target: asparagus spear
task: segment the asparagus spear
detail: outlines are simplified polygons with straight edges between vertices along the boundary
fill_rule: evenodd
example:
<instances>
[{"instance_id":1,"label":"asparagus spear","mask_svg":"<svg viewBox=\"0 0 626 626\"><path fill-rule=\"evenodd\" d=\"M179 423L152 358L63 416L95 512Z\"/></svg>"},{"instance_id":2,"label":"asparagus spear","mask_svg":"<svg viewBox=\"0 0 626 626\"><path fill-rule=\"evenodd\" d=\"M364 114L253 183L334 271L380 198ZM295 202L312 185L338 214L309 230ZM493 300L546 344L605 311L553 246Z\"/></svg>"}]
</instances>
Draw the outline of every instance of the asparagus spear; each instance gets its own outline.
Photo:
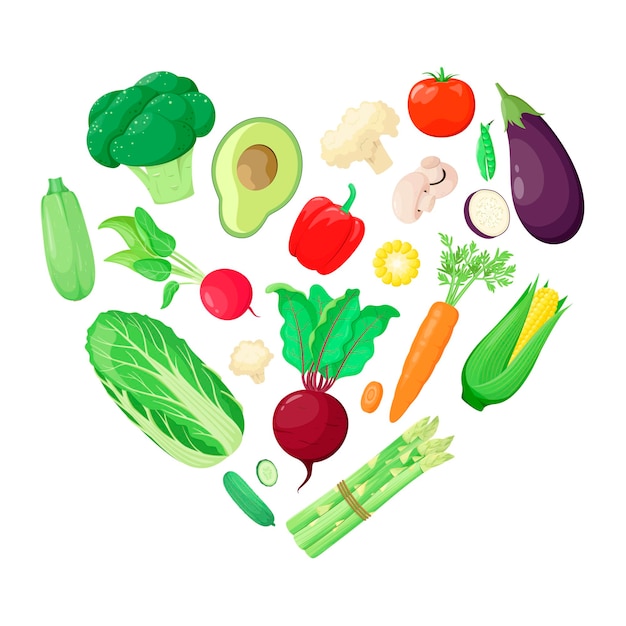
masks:
<instances>
[{"instance_id":1,"label":"asparagus spear","mask_svg":"<svg viewBox=\"0 0 626 626\"><path fill-rule=\"evenodd\" d=\"M399 455L383 464L377 464L372 475L365 483L365 489L358 489L358 501L365 510L372 514L372 498L379 493L392 491L397 479L414 467L428 455L437 452L444 452L452 441L452 437L444 439L436 439L421 443L419 439L402 449ZM341 501L294 535L295 540L301 548L306 549L327 533L339 531L339 524L343 525L347 519L353 517L358 519L358 524L362 520L340 493ZM420 448L424 452L420 455Z\"/></svg>"},{"instance_id":2,"label":"asparagus spear","mask_svg":"<svg viewBox=\"0 0 626 626\"><path fill-rule=\"evenodd\" d=\"M387 484L386 488L380 490L367 501L367 511L374 512L394 495L408 484L427 470L452 458L453 454L439 453L424 457L421 461L414 463L404 471L399 474ZM317 557L363 521L358 515L354 514L347 519L336 525L334 529L320 537L314 544L308 546L305 551L312 558Z\"/></svg>"},{"instance_id":3,"label":"asparagus spear","mask_svg":"<svg viewBox=\"0 0 626 626\"><path fill-rule=\"evenodd\" d=\"M411 427L373 459L344 481L349 491L356 496L357 501L368 513L372 513L411 481L425 471L453 457L445 452L453 438L431 439L438 427L438 418L424 418ZM336 487L287 521L287 526L299 546L307 551L310 556L318 555L363 521Z\"/></svg>"},{"instance_id":4,"label":"asparagus spear","mask_svg":"<svg viewBox=\"0 0 626 626\"><path fill-rule=\"evenodd\" d=\"M438 427L439 421L438 417L432 418L426 417L411 426L372 459L349 477L345 481L351 492L359 493L370 478L375 475L377 468L383 467L390 461L394 461L407 452L407 447L413 444L417 446L433 437ZM287 521L287 527L293 535L313 522L332 508L346 502L336 486L324 495Z\"/></svg>"}]
</instances>

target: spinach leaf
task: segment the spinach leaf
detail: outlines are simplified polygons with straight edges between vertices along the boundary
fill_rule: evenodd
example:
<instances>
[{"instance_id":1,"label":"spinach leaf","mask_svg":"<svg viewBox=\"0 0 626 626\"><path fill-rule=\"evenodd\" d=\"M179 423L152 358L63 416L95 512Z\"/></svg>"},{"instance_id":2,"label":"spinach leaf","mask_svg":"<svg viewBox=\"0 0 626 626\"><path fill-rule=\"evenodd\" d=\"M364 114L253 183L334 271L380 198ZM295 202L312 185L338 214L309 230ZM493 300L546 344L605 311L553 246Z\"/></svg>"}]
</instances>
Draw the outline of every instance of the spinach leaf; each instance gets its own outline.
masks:
<instances>
[{"instance_id":1,"label":"spinach leaf","mask_svg":"<svg viewBox=\"0 0 626 626\"><path fill-rule=\"evenodd\" d=\"M175 238L171 235L159 229L151 216L142 207L137 207L135 211L135 221L138 233L144 245L160 257L168 257L174 252L176 244Z\"/></svg>"},{"instance_id":2,"label":"spinach leaf","mask_svg":"<svg viewBox=\"0 0 626 626\"><path fill-rule=\"evenodd\" d=\"M304 293L296 290L284 283L270 284L266 289L266 293L277 293L279 300L278 305L279 311L284 320L280 333L283 343L283 349L282 353L285 360L300 371L302 375L309 369L313 361L309 340L317 322L317 314L313 306Z\"/></svg>"},{"instance_id":3,"label":"spinach leaf","mask_svg":"<svg viewBox=\"0 0 626 626\"><path fill-rule=\"evenodd\" d=\"M314 356L317 371L325 375L325 368L335 363L341 362L344 357L344 346L353 336L352 322L359 317L360 309L358 297L360 293L358 289L348 289L344 295L328 303L324 308L318 324L310 338L311 351Z\"/></svg>"}]
</instances>

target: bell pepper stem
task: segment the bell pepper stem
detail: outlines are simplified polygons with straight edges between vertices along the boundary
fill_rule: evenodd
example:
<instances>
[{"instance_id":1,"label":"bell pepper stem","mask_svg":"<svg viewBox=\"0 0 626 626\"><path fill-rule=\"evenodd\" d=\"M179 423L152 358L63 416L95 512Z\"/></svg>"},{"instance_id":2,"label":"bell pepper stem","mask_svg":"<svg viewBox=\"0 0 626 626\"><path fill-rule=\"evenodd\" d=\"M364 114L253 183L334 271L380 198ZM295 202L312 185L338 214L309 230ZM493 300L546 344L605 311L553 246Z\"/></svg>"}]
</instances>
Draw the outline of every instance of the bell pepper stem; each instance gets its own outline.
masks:
<instances>
[{"instance_id":1,"label":"bell pepper stem","mask_svg":"<svg viewBox=\"0 0 626 626\"><path fill-rule=\"evenodd\" d=\"M350 191L350 194L348 200L342 205L341 210L347 213L348 213L355 199L356 195L356 191L354 185L350 183L348 186Z\"/></svg>"}]
</instances>

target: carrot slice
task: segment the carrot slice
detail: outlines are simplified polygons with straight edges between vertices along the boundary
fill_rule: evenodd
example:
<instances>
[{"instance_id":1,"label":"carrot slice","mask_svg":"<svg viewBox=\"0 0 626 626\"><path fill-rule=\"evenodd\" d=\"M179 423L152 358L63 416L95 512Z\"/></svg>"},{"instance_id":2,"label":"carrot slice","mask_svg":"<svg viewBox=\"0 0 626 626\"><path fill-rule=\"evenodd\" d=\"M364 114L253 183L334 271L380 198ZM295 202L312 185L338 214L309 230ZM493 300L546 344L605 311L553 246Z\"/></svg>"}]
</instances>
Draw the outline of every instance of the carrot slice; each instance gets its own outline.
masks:
<instances>
[{"instance_id":1,"label":"carrot slice","mask_svg":"<svg viewBox=\"0 0 626 626\"><path fill-rule=\"evenodd\" d=\"M376 381L371 381L364 389L361 400L361 406L362 410L368 413L372 413L379 407L383 393L383 388L381 383Z\"/></svg>"}]
</instances>

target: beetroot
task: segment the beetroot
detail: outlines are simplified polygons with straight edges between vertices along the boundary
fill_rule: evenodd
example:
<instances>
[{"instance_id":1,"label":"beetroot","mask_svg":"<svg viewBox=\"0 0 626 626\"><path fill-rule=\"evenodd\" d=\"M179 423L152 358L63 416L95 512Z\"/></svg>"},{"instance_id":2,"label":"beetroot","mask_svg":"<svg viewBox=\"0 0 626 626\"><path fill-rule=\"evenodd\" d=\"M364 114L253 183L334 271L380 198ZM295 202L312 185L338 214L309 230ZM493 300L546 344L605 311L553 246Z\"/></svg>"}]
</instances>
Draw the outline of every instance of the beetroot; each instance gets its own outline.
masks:
<instances>
[{"instance_id":1,"label":"beetroot","mask_svg":"<svg viewBox=\"0 0 626 626\"><path fill-rule=\"evenodd\" d=\"M305 479L298 490L311 478L313 464L328 458L337 452L345 440L348 429L348 416L342 404L327 392L339 378L359 374L374 352L374 339L384 332L390 319L399 316L399 311L388 305L370 305L360 308L358 289L348 289L343 296L334 299L319 285L313 285L308 295L283 283L276 283L267 287L266 291L278 294L278 308L284 320L280 333L284 341L283 358L299 371L304 389L291 393L280 400L274 412L273 427L275 438L285 452L303 463L307 471Z\"/></svg>"},{"instance_id":2,"label":"beetroot","mask_svg":"<svg viewBox=\"0 0 626 626\"><path fill-rule=\"evenodd\" d=\"M298 490L311 478L313 463L327 459L339 449L346 438L348 427L348 419L345 407L335 398L326 392L309 389L305 389L288 394L278 404L274 412L273 425L275 437L279 445L286 453L302 462L307 470L306 478Z\"/></svg>"}]
</instances>

